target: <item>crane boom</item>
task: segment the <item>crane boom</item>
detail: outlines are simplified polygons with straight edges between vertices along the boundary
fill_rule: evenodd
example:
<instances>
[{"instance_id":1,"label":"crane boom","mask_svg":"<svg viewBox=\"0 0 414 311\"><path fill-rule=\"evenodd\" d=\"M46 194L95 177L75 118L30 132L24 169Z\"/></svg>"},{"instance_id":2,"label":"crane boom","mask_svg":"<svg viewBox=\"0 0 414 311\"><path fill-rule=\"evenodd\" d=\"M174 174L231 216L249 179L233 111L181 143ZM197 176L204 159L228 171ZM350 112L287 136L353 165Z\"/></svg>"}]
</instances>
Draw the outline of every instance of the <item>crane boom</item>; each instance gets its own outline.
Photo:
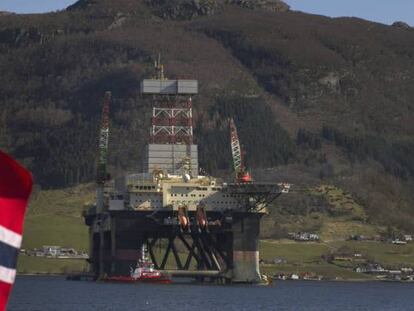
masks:
<instances>
[{"instance_id":1,"label":"crane boom","mask_svg":"<svg viewBox=\"0 0 414 311\"><path fill-rule=\"evenodd\" d=\"M236 182L241 183L251 182L252 181L251 177L245 168L243 156L237 132L237 129L233 118L230 118L229 123L230 130L231 148L232 152L233 162L236 178Z\"/></svg>"},{"instance_id":2,"label":"crane boom","mask_svg":"<svg viewBox=\"0 0 414 311\"><path fill-rule=\"evenodd\" d=\"M107 160L109 137L109 113L111 97L111 92L106 92L105 94L103 107L102 112L102 123L100 131L99 142L99 155L97 171L97 184L103 184L107 179Z\"/></svg>"},{"instance_id":3,"label":"crane boom","mask_svg":"<svg viewBox=\"0 0 414 311\"><path fill-rule=\"evenodd\" d=\"M237 132L237 129L234 121L232 117L229 121L230 133L231 142L231 146L233 161L234 168L236 175L243 169L243 165L242 158L241 149Z\"/></svg>"},{"instance_id":4,"label":"crane boom","mask_svg":"<svg viewBox=\"0 0 414 311\"><path fill-rule=\"evenodd\" d=\"M103 228L104 202L104 189L105 183L108 179L107 168L107 160L109 137L109 113L111 97L111 92L106 92L105 94L103 107L102 112L102 123L100 131L99 140L99 155L96 180L97 184L97 205L96 205L98 217L99 233L99 274L98 276L100 280L104 275L104 232Z\"/></svg>"}]
</instances>

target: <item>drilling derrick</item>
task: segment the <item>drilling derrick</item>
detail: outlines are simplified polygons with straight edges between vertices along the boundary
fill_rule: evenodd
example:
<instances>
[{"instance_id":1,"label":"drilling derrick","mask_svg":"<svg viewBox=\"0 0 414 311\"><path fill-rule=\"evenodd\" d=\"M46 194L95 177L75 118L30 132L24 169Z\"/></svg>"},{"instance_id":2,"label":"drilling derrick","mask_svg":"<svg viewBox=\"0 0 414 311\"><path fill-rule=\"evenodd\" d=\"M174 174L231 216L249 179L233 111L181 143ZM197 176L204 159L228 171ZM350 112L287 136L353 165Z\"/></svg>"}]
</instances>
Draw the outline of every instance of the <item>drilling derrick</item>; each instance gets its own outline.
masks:
<instances>
[{"instance_id":1,"label":"drilling derrick","mask_svg":"<svg viewBox=\"0 0 414 311\"><path fill-rule=\"evenodd\" d=\"M244 163L243 153L241 149L236 126L232 117L229 121L230 133L231 146L235 176L235 181L238 183L244 183L252 181L250 174L246 170Z\"/></svg>"},{"instance_id":2,"label":"drilling derrick","mask_svg":"<svg viewBox=\"0 0 414 311\"><path fill-rule=\"evenodd\" d=\"M147 79L142 81L141 88L142 94L146 96L152 96L154 103L152 114L150 134L150 143L147 147L145 158L145 170L149 173L156 171L162 171L167 174L176 175L180 175L187 174L194 177L198 176L198 160L197 145L193 144L192 95L198 94L198 82L195 80L171 80L166 78L164 74L164 68L159 58L155 65L156 71L155 79Z\"/></svg>"}]
</instances>

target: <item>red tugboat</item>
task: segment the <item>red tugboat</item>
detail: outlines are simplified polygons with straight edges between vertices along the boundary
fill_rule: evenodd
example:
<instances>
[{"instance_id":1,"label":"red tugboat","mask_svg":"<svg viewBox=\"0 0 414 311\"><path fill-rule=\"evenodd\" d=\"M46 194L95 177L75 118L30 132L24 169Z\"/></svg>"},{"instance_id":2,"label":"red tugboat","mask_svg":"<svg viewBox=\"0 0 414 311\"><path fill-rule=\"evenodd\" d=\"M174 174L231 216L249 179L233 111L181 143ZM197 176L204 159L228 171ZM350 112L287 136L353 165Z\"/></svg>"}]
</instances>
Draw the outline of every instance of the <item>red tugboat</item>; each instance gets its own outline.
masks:
<instances>
[{"instance_id":1,"label":"red tugboat","mask_svg":"<svg viewBox=\"0 0 414 311\"><path fill-rule=\"evenodd\" d=\"M154 264L148 259L146 248L144 244L142 246L141 257L138 261L135 270L131 266L131 271L129 276L115 276L105 277L103 281L114 282L131 283L144 282L149 283L170 284L171 280L170 276L162 274L162 273L154 268Z\"/></svg>"}]
</instances>

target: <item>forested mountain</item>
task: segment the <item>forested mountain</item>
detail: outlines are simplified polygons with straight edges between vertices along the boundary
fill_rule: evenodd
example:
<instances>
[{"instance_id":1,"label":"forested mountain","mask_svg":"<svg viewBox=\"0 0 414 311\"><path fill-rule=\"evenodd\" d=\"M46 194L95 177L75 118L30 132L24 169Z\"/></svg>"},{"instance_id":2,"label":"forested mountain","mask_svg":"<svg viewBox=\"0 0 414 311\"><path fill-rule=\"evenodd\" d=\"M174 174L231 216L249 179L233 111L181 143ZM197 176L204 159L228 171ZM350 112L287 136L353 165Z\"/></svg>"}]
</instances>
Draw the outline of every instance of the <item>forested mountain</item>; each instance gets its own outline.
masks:
<instances>
[{"instance_id":1,"label":"forested mountain","mask_svg":"<svg viewBox=\"0 0 414 311\"><path fill-rule=\"evenodd\" d=\"M229 140L226 118L235 116L249 167L256 169L258 178L284 179L306 186L323 181L335 184L356 195L372 218L409 228L413 224L414 128L414 30L406 27L388 26L354 18L330 18L291 11L282 1L192 0L80 0L66 10L54 13L30 15L0 14L0 148L7 150L32 169L37 183L43 187L60 187L93 180L97 155L97 142L103 96L105 91L113 91L109 161L113 175L142 168L142 149L147 140L151 102L139 95L140 80L153 74L153 58L160 52L169 78L194 78L199 80L200 94L194 99L195 133L199 147L201 166L211 174L231 171ZM264 174L263 168L275 168Z\"/></svg>"}]
</instances>

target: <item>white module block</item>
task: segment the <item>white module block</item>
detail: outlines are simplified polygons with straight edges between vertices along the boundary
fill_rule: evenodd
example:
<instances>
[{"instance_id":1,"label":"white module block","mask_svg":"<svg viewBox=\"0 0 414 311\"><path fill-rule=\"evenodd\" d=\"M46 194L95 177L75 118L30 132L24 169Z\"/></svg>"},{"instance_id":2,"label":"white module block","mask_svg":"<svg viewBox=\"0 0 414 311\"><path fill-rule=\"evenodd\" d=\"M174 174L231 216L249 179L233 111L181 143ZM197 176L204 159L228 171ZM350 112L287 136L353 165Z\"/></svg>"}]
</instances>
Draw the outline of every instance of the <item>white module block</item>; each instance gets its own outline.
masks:
<instances>
[{"instance_id":1,"label":"white module block","mask_svg":"<svg viewBox=\"0 0 414 311\"><path fill-rule=\"evenodd\" d=\"M198 92L198 81L196 80L178 80L177 82L177 86L178 94L197 94Z\"/></svg>"},{"instance_id":2,"label":"white module block","mask_svg":"<svg viewBox=\"0 0 414 311\"><path fill-rule=\"evenodd\" d=\"M198 80L164 80L150 79L146 79L141 82L141 94L178 94L189 95L198 93Z\"/></svg>"}]
</instances>

